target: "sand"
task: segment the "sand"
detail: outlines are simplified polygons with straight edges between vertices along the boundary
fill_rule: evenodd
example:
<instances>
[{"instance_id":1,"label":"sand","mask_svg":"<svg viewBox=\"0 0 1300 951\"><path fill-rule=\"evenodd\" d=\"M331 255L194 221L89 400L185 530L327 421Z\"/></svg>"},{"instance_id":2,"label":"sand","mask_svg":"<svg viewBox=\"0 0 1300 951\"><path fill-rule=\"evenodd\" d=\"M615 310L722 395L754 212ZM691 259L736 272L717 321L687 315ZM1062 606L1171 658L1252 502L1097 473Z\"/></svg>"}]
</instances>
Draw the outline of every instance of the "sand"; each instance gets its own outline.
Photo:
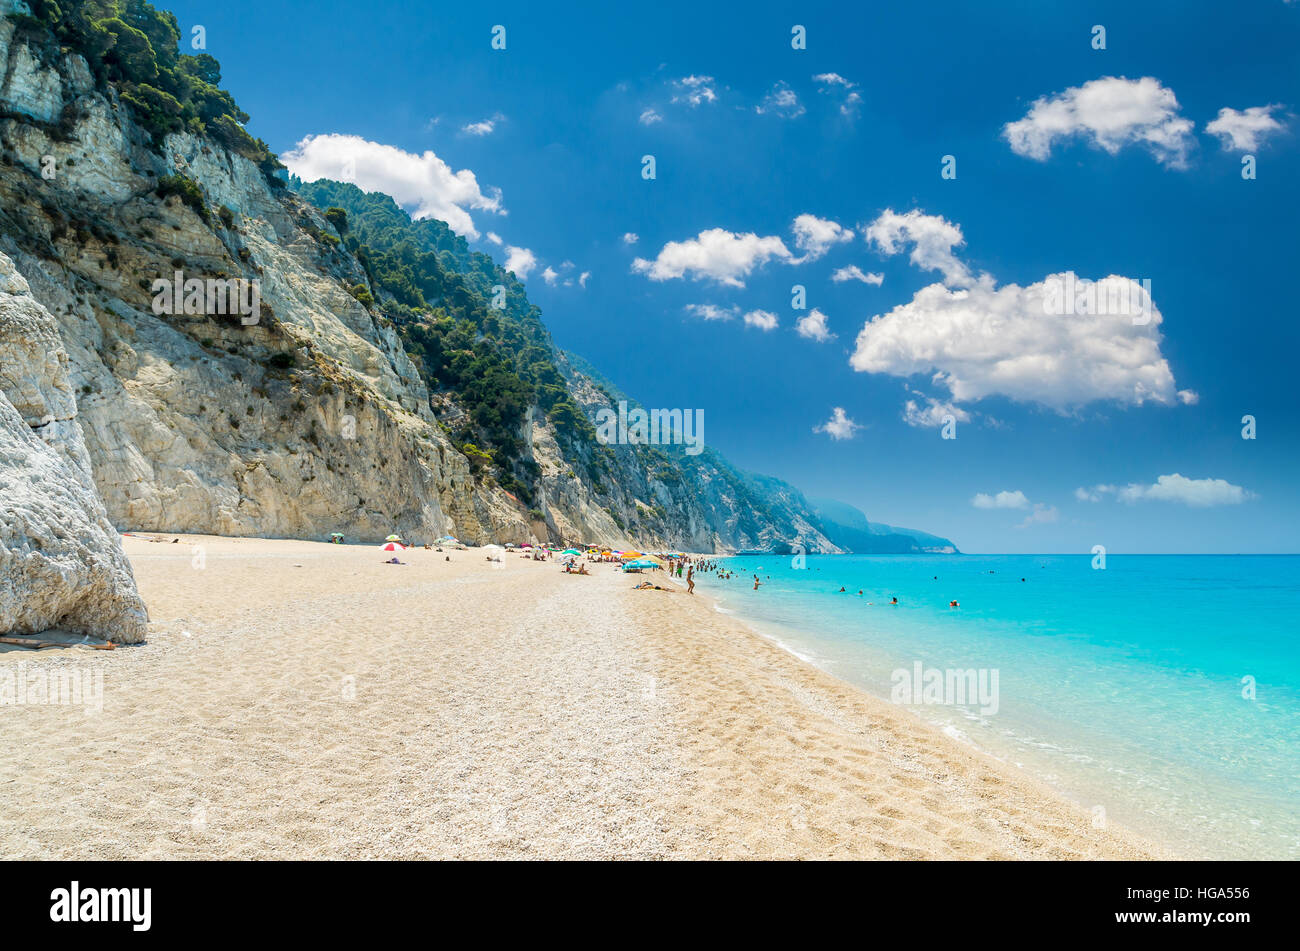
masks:
<instances>
[{"instance_id":1,"label":"sand","mask_svg":"<svg viewBox=\"0 0 1300 951\"><path fill-rule=\"evenodd\" d=\"M510 554L497 566L478 551L403 552L404 566L385 565L374 547L185 536L176 545L124 539L152 620L148 644L107 652L72 646L37 652L0 647L0 672L33 678L70 670L103 687L100 702L2 704L0 857L36 859L235 858L1144 858L1169 854L1115 826L1097 830L1088 812L1016 770L949 738L914 715L831 677L685 592L638 591L610 565L584 578Z\"/></svg>"}]
</instances>

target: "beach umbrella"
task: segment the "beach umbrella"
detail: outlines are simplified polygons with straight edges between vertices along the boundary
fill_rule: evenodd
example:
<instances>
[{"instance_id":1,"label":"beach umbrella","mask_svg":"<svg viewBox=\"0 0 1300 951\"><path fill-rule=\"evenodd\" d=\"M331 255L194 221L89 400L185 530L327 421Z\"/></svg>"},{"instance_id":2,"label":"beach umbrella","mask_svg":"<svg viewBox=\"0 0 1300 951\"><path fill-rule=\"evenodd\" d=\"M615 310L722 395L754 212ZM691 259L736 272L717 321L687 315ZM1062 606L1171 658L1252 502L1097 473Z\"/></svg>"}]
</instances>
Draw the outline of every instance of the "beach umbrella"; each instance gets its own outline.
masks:
<instances>
[{"instance_id":1,"label":"beach umbrella","mask_svg":"<svg viewBox=\"0 0 1300 951\"><path fill-rule=\"evenodd\" d=\"M401 542L401 536L396 534L391 534L386 537L385 541L390 542Z\"/></svg>"},{"instance_id":2,"label":"beach umbrella","mask_svg":"<svg viewBox=\"0 0 1300 951\"><path fill-rule=\"evenodd\" d=\"M392 552L401 551L405 551L406 547L399 542L391 541L381 546L381 551Z\"/></svg>"},{"instance_id":3,"label":"beach umbrella","mask_svg":"<svg viewBox=\"0 0 1300 951\"><path fill-rule=\"evenodd\" d=\"M582 554L579 550L570 548L563 551L562 554L567 555L578 555Z\"/></svg>"}]
</instances>

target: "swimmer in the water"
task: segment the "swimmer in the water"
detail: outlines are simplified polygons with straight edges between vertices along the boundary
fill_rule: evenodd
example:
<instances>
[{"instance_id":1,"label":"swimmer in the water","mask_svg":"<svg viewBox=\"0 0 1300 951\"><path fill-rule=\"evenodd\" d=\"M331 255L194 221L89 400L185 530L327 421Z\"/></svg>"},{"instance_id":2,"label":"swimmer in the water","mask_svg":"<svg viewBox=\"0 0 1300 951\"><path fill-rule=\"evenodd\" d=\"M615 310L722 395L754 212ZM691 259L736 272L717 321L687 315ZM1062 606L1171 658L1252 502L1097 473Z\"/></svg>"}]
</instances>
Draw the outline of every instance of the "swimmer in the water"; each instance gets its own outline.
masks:
<instances>
[{"instance_id":1,"label":"swimmer in the water","mask_svg":"<svg viewBox=\"0 0 1300 951\"><path fill-rule=\"evenodd\" d=\"M899 604L897 597L893 597L890 602L890 604L895 605Z\"/></svg>"},{"instance_id":2,"label":"swimmer in the water","mask_svg":"<svg viewBox=\"0 0 1300 951\"><path fill-rule=\"evenodd\" d=\"M955 600L951 600L949 604L950 608L956 608L960 607L959 603Z\"/></svg>"},{"instance_id":3,"label":"swimmer in the water","mask_svg":"<svg viewBox=\"0 0 1300 951\"><path fill-rule=\"evenodd\" d=\"M843 587L840 588L838 593L845 593L846 591L845 587L841 586Z\"/></svg>"}]
</instances>

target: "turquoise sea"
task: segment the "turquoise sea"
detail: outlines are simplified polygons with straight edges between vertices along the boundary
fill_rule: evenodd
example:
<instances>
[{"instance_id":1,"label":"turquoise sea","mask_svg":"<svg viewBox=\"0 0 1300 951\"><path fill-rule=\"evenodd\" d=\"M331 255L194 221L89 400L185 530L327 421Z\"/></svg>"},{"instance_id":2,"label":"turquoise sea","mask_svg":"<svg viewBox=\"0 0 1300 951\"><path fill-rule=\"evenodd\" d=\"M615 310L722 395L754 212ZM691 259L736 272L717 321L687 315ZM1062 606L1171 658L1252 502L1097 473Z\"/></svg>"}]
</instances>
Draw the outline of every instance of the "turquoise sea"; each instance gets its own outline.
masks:
<instances>
[{"instance_id":1,"label":"turquoise sea","mask_svg":"<svg viewBox=\"0 0 1300 951\"><path fill-rule=\"evenodd\" d=\"M699 592L812 663L880 697L899 699L894 671L937 670L976 670L997 678L996 706L953 691L909 707L958 738L1019 766L1104 818L1168 844L1189 856L1239 859L1300 858L1300 556L1108 556L1103 570L1094 569L1092 555L807 556L804 568L787 555L722 558L736 578L699 575ZM754 573L765 583L752 591Z\"/></svg>"}]
</instances>

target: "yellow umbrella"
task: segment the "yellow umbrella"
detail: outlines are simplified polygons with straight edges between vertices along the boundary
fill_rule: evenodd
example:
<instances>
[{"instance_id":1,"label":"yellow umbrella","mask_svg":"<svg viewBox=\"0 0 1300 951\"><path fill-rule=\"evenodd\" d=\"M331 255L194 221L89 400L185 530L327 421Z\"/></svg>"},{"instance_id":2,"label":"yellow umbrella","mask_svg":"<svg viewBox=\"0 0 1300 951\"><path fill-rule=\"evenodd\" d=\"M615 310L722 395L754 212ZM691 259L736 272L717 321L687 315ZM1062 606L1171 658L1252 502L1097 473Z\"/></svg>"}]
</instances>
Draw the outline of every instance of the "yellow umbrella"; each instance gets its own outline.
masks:
<instances>
[{"instance_id":1,"label":"yellow umbrella","mask_svg":"<svg viewBox=\"0 0 1300 951\"><path fill-rule=\"evenodd\" d=\"M624 560L630 560L642 557L640 553L635 551L624 551L619 557Z\"/></svg>"}]
</instances>

